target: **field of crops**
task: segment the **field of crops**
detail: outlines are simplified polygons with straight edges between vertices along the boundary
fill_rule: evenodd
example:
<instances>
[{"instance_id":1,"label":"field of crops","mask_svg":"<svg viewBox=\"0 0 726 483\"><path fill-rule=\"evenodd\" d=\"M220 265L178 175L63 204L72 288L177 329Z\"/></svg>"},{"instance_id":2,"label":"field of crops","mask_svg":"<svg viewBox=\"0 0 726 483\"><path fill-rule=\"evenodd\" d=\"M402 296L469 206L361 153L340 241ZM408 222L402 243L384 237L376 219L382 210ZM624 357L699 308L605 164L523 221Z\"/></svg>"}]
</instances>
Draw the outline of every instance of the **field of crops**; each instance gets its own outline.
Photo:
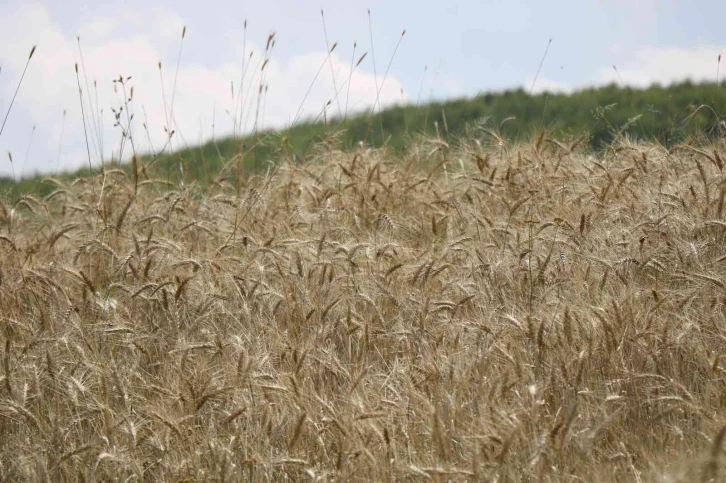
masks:
<instances>
[{"instance_id":1,"label":"field of crops","mask_svg":"<svg viewBox=\"0 0 726 483\"><path fill-rule=\"evenodd\" d=\"M450 146L438 138L417 142L403 156L376 149L345 153L322 144L310 161L244 177L239 193L224 179L209 187L177 186L113 171L58 186L48 197L5 199L0 210L0 481L182 481L717 481L724 477L722 449L726 422L726 242L724 144L664 147L621 140L598 156L581 143L556 141L544 136L513 146L493 133Z\"/></svg>"}]
</instances>

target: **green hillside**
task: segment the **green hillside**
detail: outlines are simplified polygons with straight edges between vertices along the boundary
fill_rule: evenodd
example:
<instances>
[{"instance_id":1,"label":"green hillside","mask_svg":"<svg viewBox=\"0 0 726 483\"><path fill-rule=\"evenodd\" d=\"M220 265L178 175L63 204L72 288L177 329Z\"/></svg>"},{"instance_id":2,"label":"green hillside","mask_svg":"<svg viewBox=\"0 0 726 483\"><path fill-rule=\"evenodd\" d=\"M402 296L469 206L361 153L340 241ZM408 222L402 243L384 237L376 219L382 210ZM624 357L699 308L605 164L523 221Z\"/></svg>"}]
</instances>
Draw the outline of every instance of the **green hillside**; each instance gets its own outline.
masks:
<instances>
[{"instance_id":1,"label":"green hillside","mask_svg":"<svg viewBox=\"0 0 726 483\"><path fill-rule=\"evenodd\" d=\"M149 168L141 176L152 175L176 182L183 176L185 181L207 184L220 177L238 176L252 171L265 170L273 163L285 159L303 162L313 148L323 143L335 144L336 148L352 149L365 140L367 145L380 146L384 144L393 150L403 150L410 139L420 135L438 136L451 143L458 136L486 126L498 132L506 139L530 138L534 131L546 130L556 137L578 137L587 134L591 148L600 150L619 134L656 141L668 146L692 136L712 137L720 134L717 127L726 114L726 84L684 82L666 87L656 85L646 89L625 89L615 85L585 89L569 94L544 93L531 96L522 89L483 94L471 99L460 99L417 106L401 106L387 109L379 116L360 115L346 120L299 124L284 132L265 132L239 139L224 139L154 158L147 156L138 164ZM16 185L8 178L0 179L0 193L33 193L39 195L50 193L56 187L42 183L42 176L22 180ZM87 173L87 169L66 175L76 177Z\"/></svg>"}]
</instances>

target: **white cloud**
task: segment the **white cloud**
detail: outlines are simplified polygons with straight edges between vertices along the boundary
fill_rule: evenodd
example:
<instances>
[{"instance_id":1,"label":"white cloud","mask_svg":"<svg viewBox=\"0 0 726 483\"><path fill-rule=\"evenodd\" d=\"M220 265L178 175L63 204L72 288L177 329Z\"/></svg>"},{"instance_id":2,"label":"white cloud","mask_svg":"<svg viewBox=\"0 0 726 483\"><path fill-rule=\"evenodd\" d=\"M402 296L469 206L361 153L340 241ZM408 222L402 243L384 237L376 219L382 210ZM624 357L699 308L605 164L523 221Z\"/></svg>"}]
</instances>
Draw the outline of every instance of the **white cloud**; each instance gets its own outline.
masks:
<instances>
[{"instance_id":1,"label":"white cloud","mask_svg":"<svg viewBox=\"0 0 726 483\"><path fill-rule=\"evenodd\" d=\"M527 83L522 86L528 93L531 89L533 94L538 94L546 92L551 93L571 93L573 90L573 86L569 83L555 80L545 77L539 76L533 86L533 79L530 79Z\"/></svg>"},{"instance_id":2,"label":"white cloud","mask_svg":"<svg viewBox=\"0 0 726 483\"><path fill-rule=\"evenodd\" d=\"M465 83L462 77L454 73L437 73L432 81L432 85L428 87L439 92L439 97L444 99L461 97L465 95Z\"/></svg>"},{"instance_id":3,"label":"white cloud","mask_svg":"<svg viewBox=\"0 0 726 483\"><path fill-rule=\"evenodd\" d=\"M665 48L651 47L646 47L636 50L630 60L617 66L617 73L612 65L602 67L597 70L594 79L594 84L601 85L612 83L620 84L621 80L625 85L642 88L656 83L667 85L688 79L695 81L715 81L719 54L724 50L715 46L707 45L695 48L685 48L669 47ZM569 93L583 86L575 86L570 83L539 76L536 81L533 92L538 93L546 92ZM532 78L521 86L528 92L532 85ZM722 63L721 72L722 80L726 71ZM619 48L613 44L610 49L614 51Z\"/></svg>"},{"instance_id":4,"label":"white cloud","mask_svg":"<svg viewBox=\"0 0 726 483\"><path fill-rule=\"evenodd\" d=\"M705 45L695 48L661 47L646 47L636 50L632 60L622 65L617 65L617 74L612 66L601 68L597 75L597 80L602 83L619 82L618 73L626 85L641 87L646 87L654 83L665 85L688 79L695 81L715 81L717 69L717 59L722 50L718 46Z\"/></svg>"},{"instance_id":5,"label":"white cloud","mask_svg":"<svg viewBox=\"0 0 726 483\"><path fill-rule=\"evenodd\" d=\"M147 27L154 28L161 37L171 40L179 39L184 26L184 22L182 18L174 12L161 8L153 8L151 11L151 21L147 23Z\"/></svg>"},{"instance_id":6,"label":"white cloud","mask_svg":"<svg viewBox=\"0 0 726 483\"><path fill-rule=\"evenodd\" d=\"M82 27L79 33L84 40L94 40L106 38L115 31L119 24L115 18L99 16L82 26Z\"/></svg>"},{"instance_id":7,"label":"white cloud","mask_svg":"<svg viewBox=\"0 0 726 483\"><path fill-rule=\"evenodd\" d=\"M237 49L240 55L221 65L185 64L183 55L174 92L174 74L183 19L173 12L161 9L151 9L147 11L117 10L110 16L96 17L79 28L93 109L89 103L85 81L81 75L85 112L94 163L98 161L98 146L102 137L105 160L119 148L120 130L113 126L111 107L118 109L123 103L123 94L112 81L120 75L133 77L127 87L133 86L134 138L142 152L148 149L147 137L141 122L147 122L153 146L158 150L165 142L166 111L157 62L162 61L165 100L169 109L173 92L175 128L190 144L211 138L213 121L216 138L232 133L234 105L231 95L231 81L237 95L241 67L236 61L242 54L241 44ZM27 145L26 127L12 124L22 118L38 125L33 150L39 157L28 162L24 172L55 171L61 128L62 111L67 108L61 169L86 165L85 143L74 63L81 64L75 32L64 32L41 4L20 6L0 18L0 60L3 69L0 78L0 104L7 106L32 45L38 45L6 129L0 140L0 152L24 153ZM344 84L350 74L350 58L335 51L328 62L325 52L304 52L287 59L277 60L274 55L265 68L264 82L269 88L264 105L264 127L283 127L293 119L321 65L325 64L304 103L302 114L304 118L316 117L334 93L329 62L333 63L342 111L349 88L349 111L368 109L376 99L376 81L366 60L354 72L349 86ZM260 72L249 70L243 92L250 94L243 117L249 130L254 123ZM380 101L384 107L401 101L401 83L390 74L381 90ZM254 51L250 66L259 66L262 51L248 40L247 51ZM103 109L101 134L93 125ZM193 30L188 30L184 43L195 42ZM328 115L337 114L338 102L328 107ZM9 174L10 167L0 163L0 174Z\"/></svg>"}]
</instances>

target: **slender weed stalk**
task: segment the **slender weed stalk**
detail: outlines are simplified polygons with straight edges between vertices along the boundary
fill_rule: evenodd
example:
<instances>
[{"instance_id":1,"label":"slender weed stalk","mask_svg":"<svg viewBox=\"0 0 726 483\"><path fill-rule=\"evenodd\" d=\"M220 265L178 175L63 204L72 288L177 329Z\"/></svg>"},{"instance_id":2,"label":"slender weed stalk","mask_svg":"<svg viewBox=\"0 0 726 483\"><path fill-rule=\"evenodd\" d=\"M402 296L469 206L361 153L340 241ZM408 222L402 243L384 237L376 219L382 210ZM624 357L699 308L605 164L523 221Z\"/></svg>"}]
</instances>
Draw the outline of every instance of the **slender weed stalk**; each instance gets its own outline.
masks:
<instances>
[{"instance_id":1,"label":"slender weed stalk","mask_svg":"<svg viewBox=\"0 0 726 483\"><path fill-rule=\"evenodd\" d=\"M20 79L14 93L7 111L3 121L2 126L0 126L0 137L4 129L11 110L18 93L23 81L29 65L31 59L36 49L34 45L31 49Z\"/></svg>"},{"instance_id":2,"label":"slender weed stalk","mask_svg":"<svg viewBox=\"0 0 726 483\"><path fill-rule=\"evenodd\" d=\"M346 93L345 107L343 119L343 124L344 126L347 119L348 111L348 106L350 94L350 87L352 83L352 77L354 66L356 50L357 46L357 42L353 42L353 51L351 56L351 60L349 76L350 82L348 82Z\"/></svg>"},{"instance_id":3,"label":"slender weed stalk","mask_svg":"<svg viewBox=\"0 0 726 483\"><path fill-rule=\"evenodd\" d=\"M58 146L58 152L55 172L57 176L59 172L60 163L62 152L64 136L67 110L63 108L61 127Z\"/></svg>"},{"instance_id":4,"label":"slender weed stalk","mask_svg":"<svg viewBox=\"0 0 726 483\"><path fill-rule=\"evenodd\" d=\"M101 144L101 123L96 114L98 109L97 89L96 92L96 102L94 107L93 97L92 99L88 80L86 67L80 40L80 36L76 36L79 55L81 62L81 68L84 82L86 95L88 102L88 109L90 113L90 122L93 135L91 139L92 144L100 161L102 166L104 162L103 156L103 152ZM96 88L96 83L94 79L94 88Z\"/></svg>"},{"instance_id":5,"label":"slender weed stalk","mask_svg":"<svg viewBox=\"0 0 726 483\"><path fill-rule=\"evenodd\" d=\"M17 185L17 179L15 174L14 165L12 154L9 150L8 155L8 156L11 168L13 179L14 186L15 185Z\"/></svg>"},{"instance_id":6,"label":"slender weed stalk","mask_svg":"<svg viewBox=\"0 0 726 483\"><path fill-rule=\"evenodd\" d=\"M290 126L289 125L289 129L296 125L301 118L303 111L304 106L310 93L322 70L327 62L330 56L337 47L337 43L334 43L330 50L328 52L324 61L318 69L301 102Z\"/></svg>"},{"instance_id":7,"label":"slender weed stalk","mask_svg":"<svg viewBox=\"0 0 726 483\"><path fill-rule=\"evenodd\" d=\"M374 80L377 96L371 109L369 124L372 120L372 116L374 113L377 106L380 114L381 109L378 103L378 96L379 88L377 72L377 65L375 56L375 52L372 28L372 24L371 15L370 9L367 10L369 33L370 44L370 49L374 74ZM370 127L369 125L366 130L366 134L364 137L364 145L367 141ZM383 133L382 118L380 127L382 136L383 136Z\"/></svg>"},{"instance_id":8,"label":"slender weed stalk","mask_svg":"<svg viewBox=\"0 0 726 483\"><path fill-rule=\"evenodd\" d=\"M256 75L263 76L264 72L262 66L266 67L269 62L269 55L271 55L271 50L275 42L275 32L271 32L268 36L264 52L255 65L251 73L251 76L244 95L244 102L240 112L240 116L244 115L243 121L241 124L241 128L243 132L247 130L252 114L251 115L252 106L254 101L253 90L256 86L259 90L259 81L257 85L253 81Z\"/></svg>"},{"instance_id":9,"label":"slender weed stalk","mask_svg":"<svg viewBox=\"0 0 726 483\"><path fill-rule=\"evenodd\" d=\"M86 120L83 99L83 93L80 81L79 71L77 62L74 65L76 75L80 106L82 115L82 120L84 131L84 135L86 147L89 172L92 176L93 171L90 147L88 137ZM94 198L96 197L95 186L95 182L91 182Z\"/></svg>"},{"instance_id":10,"label":"slender weed stalk","mask_svg":"<svg viewBox=\"0 0 726 483\"><path fill-rule=\"evenodd\" d=\"M530 96L533 94L533 91L540 73L543 66L550 47L552 42L551 37L548 41L547 45L540 62L534 78L529 92Z\"/></svg>"},{"instance_id":11,"label":"slender weed stalk","mask_svg":"<svg viewBox=\"0 0 726 483\"><path fill-rule=\"evenodd\" d=\"M548 42L539 64L530 88L529 93L529 97L526 104L525 108L526 109L532 101L534 89L538 78L547 56L552 42L552 38L548 38ZM520 130L518 130L518 137L521 133L521 124L520 126ZM544 120L544 109L543 111L542 117Z\"/></svg>"},{"instance_id":12,"label":"slender weed stalk","mask_svg":"<svg viewBox=\"0 0 726 483\"><path fill-rule=\"evenodd\" d=\"M327 108L332 102L339 98L340 93L345 87L350 85L352 78L353 74L357 68L362 62L368 54L364 52L359 59L357 63L351 67L351 70L348 77L338 89L334 94L334 96L325 104L323 108L320 112L311 122L315 123L324 115Z\"/></svg>"},{"instance_id":13,"label":"slender weed stalk","mask_svg":"<svg viewBox=\"0 0 726 483\"><path fill-rule=\"evenodd\" d=\"M235 137L241 137L242 112L244 85L248 63L247 60L247 20L245 19L243 23L243 36L242 57L242 61L240 73L240 78L238 86L236 99L233 92L234 109L233 114L234 120L233 133ZM240 138L238 141L238 152L239 154L241 140ZM252 55L251 51L249 57L251 60ZM233 86L231 90L235 90Z\"/></svg>"},{"instance_id":14,"label":"slender weed stalk","mask_svg":"<svg viewBox=\"0 0 726 483\"><path fill-rule=\"evenodd\" d=\"M28 162L33 142L36 129L36 125L33 125L31 131L27 147L25 152L25 156L23 161L23 165L21 169L21 179L24 175L25 168Z\"/></svg>"},{"instance_id":15,"label":"slender weed stalk","mask_svg":"<svg viewBox=\"0 0 726 483\"><path fill-rule=\"evenodd\" d=\"M616 65L612 65L613 69L615 72L617 76L622 89L627 94L633 113L635 116L637 112L631 95L630 92L625 85Z\"/></svg>"},{"instance_id":16,"label":"slender weed stalk","mask_svg":"<svg viewBox=\"0 0 726 483\"><path fill-rule=\"evenodd\" d=\"M330 45L328 39L326 24L323 9L320 10L323 27L325 42L327 51L330 51ZM333 85L334 92L338 92L336 81L335 70L333 65L332 56L329 56L328 58L330 66L331 74ZM336 102L338 110L338 115L341 119L343 116L340 104L339 98L336 97Z\"/></svg>"},{"instance_id":17,"label":"slender weed stalk","mask_svg":"<svg viewBox=\"0 0 726 483\"><path fill-rule=\"evenodd\" d=\"M174 120L174 106L177 84L180 65L183 48L184 41L186 33L186 26L183 26L182 31L181 38L177 60L174 79L173 84L171 100L169 109L170 109L169 117L172 123Z\"/></svg>"},{"instance_id":18,"label":"slender weed stalk","mask_svg":"<svg viewBox=\"0 0 726 483\"><path fill-rule=\"evenodd\" d=\"M420 105L420 101L423 88L425 79L426 77L428 66L425 66L424 69L417 97L415 106L417 107Z\"/></svg>"},{"instance_id":19,"label":"slender weed stalk","mask_svg":"<svg viewBox=\"0 0 726 483\"><path fill-rule=\"evenodd\" d=\"M374 80L377 93L379 89L377 73L377 64L375 58L375 51L373 38L371 14L370 9L367 10L369 32L370 48L372 60L372 64L374 72ZM376 109L376 104L374 102L373 109Z\"/></svg>"},{"instance_id":20,"label":"slender weed stalk","mask_svg":"<svg viewBox=\"0 0 726 483\"><path fill-rule=\"evenodd\" d=\"M404 29L401 34L392 54L388 64L382 81L380 85L377 89L376 98L374 104L378 104L379 108L379 112L381 133L381 139L382 143L384 142L383 121L381 110L380 101L380 97L381 91L385 84L387 78L393 61L402 41L407 31ZM371 110L371 115L373 114L373 110ZM370 120L369 125L370 127ZM366 138L367 140L367 133Z\"/></svg>"}]
</instances>

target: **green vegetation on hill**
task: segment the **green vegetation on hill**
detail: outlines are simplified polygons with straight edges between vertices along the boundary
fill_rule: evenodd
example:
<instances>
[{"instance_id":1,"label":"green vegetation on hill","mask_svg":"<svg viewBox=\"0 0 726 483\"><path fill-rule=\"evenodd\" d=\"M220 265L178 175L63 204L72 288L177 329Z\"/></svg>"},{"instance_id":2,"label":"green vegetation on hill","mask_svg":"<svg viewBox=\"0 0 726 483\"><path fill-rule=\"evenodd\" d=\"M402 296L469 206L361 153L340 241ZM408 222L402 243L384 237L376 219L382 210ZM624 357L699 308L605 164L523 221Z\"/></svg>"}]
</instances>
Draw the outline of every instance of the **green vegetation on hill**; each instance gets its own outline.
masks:
<instances>
[{"instance_id":1,"label":"green vegetation on hill","mask_svg":"<svg viewBox=\"0 0 726 483\"><path fill-rule=\"evenodd\" d=\"M346 149L354 148L362 141L374 146L385 144L393 150L403 150L411 138L421 134L436 135L450 141L485 121L507 139L529 138L535 131L544 129L556 136L589 136L590 145L595 151L607 145L619 134L655 141L668 146L694 135L708 137L718 135L717 126L726 113L726 83L694 83L689 81L666 87L655 85L645 89L622 88L616 85L585 89L569 94L543 93L531 96L523 89L483 94L471 99L460 99L417 106L398 106L386 110L372 118L364 114L343 121L334 119L326 123L302 123L284 132L265 132L239 139L229 138L159 156L151 165L156 175L177 182L183 174L186 182L200 181L204 185L222 176L268 169L271 164L287 158L301 163L310 153L310 148L326 140ZM47 194L55 187L41 183L42 175L13 183L12 179L0 178L0 192ZM89 173L86 169L69 175L75 177ZM140 165L147 165L153 160L147 156Z\"/></svg>"}]
</instances>

